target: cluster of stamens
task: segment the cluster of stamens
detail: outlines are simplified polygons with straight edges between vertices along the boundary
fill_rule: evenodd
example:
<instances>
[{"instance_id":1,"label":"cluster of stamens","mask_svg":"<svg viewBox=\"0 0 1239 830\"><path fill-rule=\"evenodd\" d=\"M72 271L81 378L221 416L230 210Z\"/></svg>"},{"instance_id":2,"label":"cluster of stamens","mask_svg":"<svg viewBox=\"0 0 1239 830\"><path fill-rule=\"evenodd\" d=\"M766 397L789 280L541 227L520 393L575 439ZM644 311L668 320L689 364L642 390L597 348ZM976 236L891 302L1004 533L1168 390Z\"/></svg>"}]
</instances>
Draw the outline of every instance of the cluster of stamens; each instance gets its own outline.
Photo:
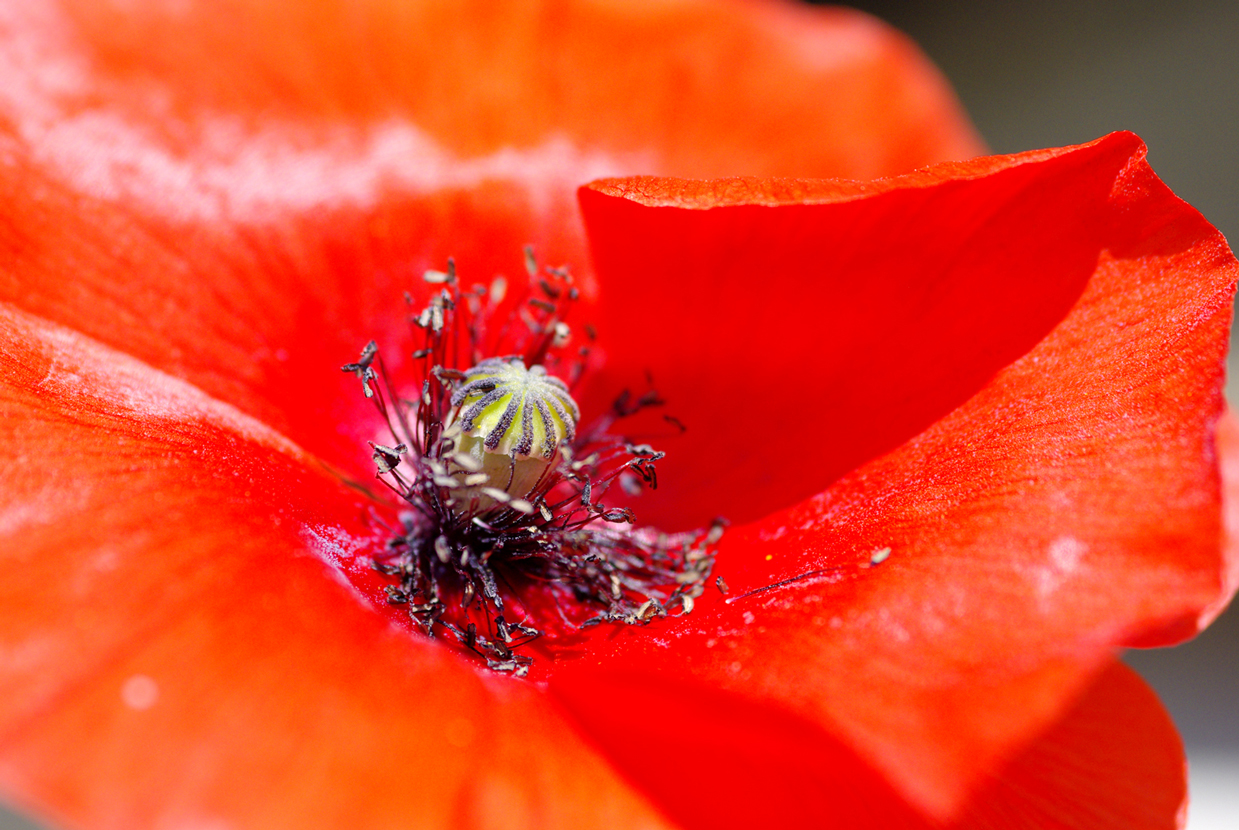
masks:
<instances>
[{"instance_id":1,"label":"cluster of stamens","mask_svg":"<svg viewBox=\"0 0 1239 830\"><path fill-rule=\"evenodd\" d=\"M605 504L614 483L630 496L658 485L654 465L664 454L612 433L617 421L662 401L652 389L639 397L624 393L607 412L584 427L572 390L586 371L593 339L569 353L572 333L564 319L579 293L565 269L539 270L527 251L531 295L512 312L504 314L505 281L462 290L453 265L423 276L436 289L428 304L409 315L421 344L412 357L421 366L420 393L408 400L393 387L373 341L346 371L355 372L389 427L392 445L371 443L378 477L408 508L376 567L395 581L387 590L389 602L405 606L414 623L429 636L450 635L496 670L524 675L533 658L516 650L552 628L565 633L603 623L644 624L660 616L690 612L713 566L712 547L722 533L722 522L700 531L672 535L634 527L632 510Z\"/></svg>"}]
</instances>

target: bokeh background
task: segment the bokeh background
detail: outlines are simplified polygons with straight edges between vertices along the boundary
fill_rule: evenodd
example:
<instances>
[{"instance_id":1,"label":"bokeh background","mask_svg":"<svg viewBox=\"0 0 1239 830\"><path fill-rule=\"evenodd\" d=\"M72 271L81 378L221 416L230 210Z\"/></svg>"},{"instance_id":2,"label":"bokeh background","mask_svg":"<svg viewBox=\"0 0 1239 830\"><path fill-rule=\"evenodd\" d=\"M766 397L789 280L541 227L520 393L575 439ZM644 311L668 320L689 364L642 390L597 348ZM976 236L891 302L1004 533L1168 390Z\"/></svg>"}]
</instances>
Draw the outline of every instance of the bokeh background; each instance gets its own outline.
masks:
<instances>
[{"instance_id":1,"label":"bokeh background","mask_svg":"<svg viewBox=\"0 0 1239 830\"><path fill-rule=\"evenodd\" d=\"M1084 142L1118 129L1133 130L1145 139L1154 168L1176 193L1196 207L1235 244L1239 239L1239 0L1104 0L1019 3L988 0L895 0L852 3L910 34L947 75L992 150L1003 153ZM1159 692L1182 731L1192 763L1193 807L1189 815L1189 830L1234 830L1239 827L1239 610L1233 608L1202 636L1177 649L1130 653L1127 659ZM39 830L38 826L0 809L0 830ZM1233 360L1228 396L1239 403L1239 361Z\"/></svg>"}]
</instances>

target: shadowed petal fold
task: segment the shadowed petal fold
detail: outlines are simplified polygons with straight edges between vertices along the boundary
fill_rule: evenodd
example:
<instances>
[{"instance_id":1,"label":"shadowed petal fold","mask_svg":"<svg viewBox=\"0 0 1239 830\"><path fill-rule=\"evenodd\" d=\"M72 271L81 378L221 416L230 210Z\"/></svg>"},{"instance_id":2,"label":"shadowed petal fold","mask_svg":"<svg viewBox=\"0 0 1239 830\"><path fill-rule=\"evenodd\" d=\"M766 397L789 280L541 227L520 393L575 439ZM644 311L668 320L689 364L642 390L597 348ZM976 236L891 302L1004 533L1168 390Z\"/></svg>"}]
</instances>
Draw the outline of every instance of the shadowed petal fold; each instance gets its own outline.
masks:
<instances>
[{"instance_id":1,"label":"shadowed petal fold","mask_svg":"<svg viewBox=\"0 0 1239 830\"><path fill-rule=\"evenodd\" d=\"M1186 761L1176 728L1152 690L1134 672L1120 663L1110 664L1067 709L1065 715L1011 761L987 777L951 827L956 830L1175 830L1181 826L1187 803Z\"/></svg>"},{"instance_id":2,"label":"shadowed petal fold","mask_svg":"<svg viewBox=\"0 0 1239 830\"><path fill-rule=\"evenodd\" d=\"M982 775L952 817L936 822L913 808L884 777L830 734L778 707L758 707L712 689L686 689L612 672L599 687L579 675L557 687L569 710L585 730L595 735L602 749L685 830L724 827L779 826L873 827L890 830L1173 830L1185 806L1186 782L1183 748L1173 724L1153 692L1129 669L1115 661L1102 669L1054 722L1015 755ZM691 735L693 763L684 763L685 753L649 753L649 745L666 742L667 734ZM625 705L602 707L595 702L604 688L610 700L623 700Z\"/></svg>"},{"instance_id":3,"label":"shadowed petal fold","mask_svg":"<svg viewBox=\"0 0 1239 830\"><path fill-rule=\"evenodd\" d=\"M692 616L669 623L655 639L624 633L588 646L600 669L726 690L760 708L778 705L836 735L892 780L914 804L942 816L956 808L977 776L1050 722L1116 645L1169 643L1189 635L1232 588L1225 577L1215 428L1237 265L1220 234L1156 179L1135 136L1116 134L1088 145L937 167L874 183L744 180L693 182L647 178L596 183L580 194L600 282L627 274L627 291L602 295L600 328L608 342L607 379L615 386L649 368L687 434L659 442L668 452L657 497L635 506L640 517L679 527L719 513L748 521L724 536L717 568L732 590L703 596Z\"/></svg>"}]
</instances>

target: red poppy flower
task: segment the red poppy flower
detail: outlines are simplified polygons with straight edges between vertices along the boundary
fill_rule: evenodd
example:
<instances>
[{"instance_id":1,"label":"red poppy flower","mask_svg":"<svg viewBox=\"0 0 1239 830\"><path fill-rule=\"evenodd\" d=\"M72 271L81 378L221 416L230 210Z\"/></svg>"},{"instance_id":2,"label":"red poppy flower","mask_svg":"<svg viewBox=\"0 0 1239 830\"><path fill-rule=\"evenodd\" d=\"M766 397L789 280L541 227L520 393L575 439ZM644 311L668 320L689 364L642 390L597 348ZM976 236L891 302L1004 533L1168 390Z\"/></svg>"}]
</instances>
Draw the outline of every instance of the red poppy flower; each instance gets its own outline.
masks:
<instances>
[{"instance_id":1,"label":"red poppy flower","mask_svg":"<svg viewBox=\"0 0 1239 830\"><path fill-rule=\"evenodd\" d=\"M752 4L463 3L103 4L87 1L0 10L0 356L4 593L0 626L0 788L14 803L72 827L652 826L1172 827L1184 801L1181 745L1155 697L1113 658L1118 646L1167 644L1188 636L1219 612L1238 582L1220 491L1236 488L1239 436L1226 420L1214 436L1236 263L1219 234L1155 178L1137 138L1120 133L1080 147L953 163L860 183L976 152L975 140L939 79L901 38L853 13ZM520 246L532 242L553 261L572 261L604 354L580 403L596 411L648 371L689 431L664 439L659 489L634 503L642 521L674 531L728 516L715 567L730 588L702 595L691 613L640 627L599 626L537 663L530 682L492 675L452 649L414 633L370 566L393 508L364 494L376 417L340 366L371 336L387 346L393 375L410 369L400 292L451 255L470 279L520 271ZM638 172L699 177L605 179L573 192L594 177Z\"/></svg>"}]
</instances>

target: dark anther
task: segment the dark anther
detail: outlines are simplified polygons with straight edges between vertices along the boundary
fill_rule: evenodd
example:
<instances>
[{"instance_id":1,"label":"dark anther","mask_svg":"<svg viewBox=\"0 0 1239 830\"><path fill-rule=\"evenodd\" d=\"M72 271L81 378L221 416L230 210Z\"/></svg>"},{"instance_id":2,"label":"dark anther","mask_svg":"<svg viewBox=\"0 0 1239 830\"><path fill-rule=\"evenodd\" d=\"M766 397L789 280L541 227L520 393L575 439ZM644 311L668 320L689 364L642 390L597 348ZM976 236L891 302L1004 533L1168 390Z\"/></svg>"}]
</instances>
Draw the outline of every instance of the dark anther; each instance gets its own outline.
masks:
<instances>
[{"instance_id":1,"label":"dark anther","mask_svg":"<svg viewBox=\"0 0 1239 830\"><path fill-rule=\"evenodd\" d=\"M457 381L465 379L465 373L458 370L445 368L440 366L436 366L432 368L432 373L442 382Z\"/></svg>"},{"instance_id":2,"label":"dark anther","mask_svg":"<svg viewBox=\"0 0 1239 830\"><path fill-rule=\"evenodd\" d=\"M373 398L375 393L370 384L378 378L371 365L377 356L377 343L372 339L363 349L358 362L347 364L341 367L342 371L354 373L362 382L365 397Z\"/></svg>"},{"instance_id":3,"label":"dark anther","mask_svg":"<svg viewBox=\"0 0 1239 830\"><path fill-rule=\"evenodd\" d=\"M407 446L401 444L393 448L369 442L374 451L372 457L378 468L379 473L386 473L396 468L400 463L402 455L407 452Z\"/></svg>"},{"instance_id":4,"label":"dark anther","mask_svg":"<svg viewBox=\"0 0 1239 830\"><path fill-rule=\"evenodd\" d=\"M376 341L372 340L366 344L362 351L358 362L349 364L342 367L342 371L356 373L360 378L362 372L369 368L376 356L378 349Z\"/></svg>"}]
</instances>

